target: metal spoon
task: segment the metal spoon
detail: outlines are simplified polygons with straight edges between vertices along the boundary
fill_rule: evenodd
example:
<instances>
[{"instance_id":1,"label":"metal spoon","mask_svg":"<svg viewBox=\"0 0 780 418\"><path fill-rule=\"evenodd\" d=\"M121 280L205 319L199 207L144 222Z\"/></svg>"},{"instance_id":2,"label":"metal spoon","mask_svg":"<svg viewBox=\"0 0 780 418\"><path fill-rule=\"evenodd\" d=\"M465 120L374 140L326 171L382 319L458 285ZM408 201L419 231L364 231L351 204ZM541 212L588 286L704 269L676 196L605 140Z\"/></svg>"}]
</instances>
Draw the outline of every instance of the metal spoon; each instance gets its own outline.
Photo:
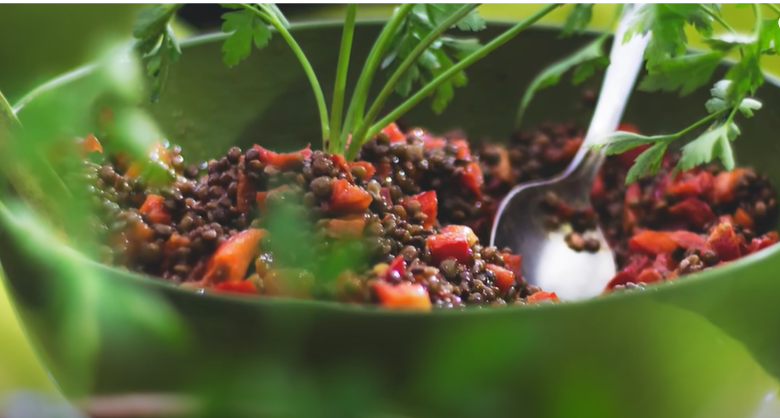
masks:
<instances>
[{"instance_id":1,"label":"metal spoon","mask_svg":"<svg viewBox=\"0 0 780 418\"><path fill-rule=\"evenodd\" d=\"M604 160L603 152L591 150L591 146L601 143L617 128L641 66L649 35L636 35L627 43L623 43L624 34L641 6L627 4L615 34L608 67L591 124L581 147L574 159L564 173L548 180L530 182L516 186L506 197L498 209L491 234L491 244L501 248L508 247L523 256L523 276L530 284L538 286L547 291L554 291L562 300L576 300L600 295L616 271L613 253L607 244L600 227L594 237L600 241L600 250L594 253L574 251L567 246L563 237L572 230L568 223L555 232L545 227L542 203L545 195L552 191L562 201L574 208L586 208L591 206L589 194L594 179Z\"/></svg>"}]
</instances>

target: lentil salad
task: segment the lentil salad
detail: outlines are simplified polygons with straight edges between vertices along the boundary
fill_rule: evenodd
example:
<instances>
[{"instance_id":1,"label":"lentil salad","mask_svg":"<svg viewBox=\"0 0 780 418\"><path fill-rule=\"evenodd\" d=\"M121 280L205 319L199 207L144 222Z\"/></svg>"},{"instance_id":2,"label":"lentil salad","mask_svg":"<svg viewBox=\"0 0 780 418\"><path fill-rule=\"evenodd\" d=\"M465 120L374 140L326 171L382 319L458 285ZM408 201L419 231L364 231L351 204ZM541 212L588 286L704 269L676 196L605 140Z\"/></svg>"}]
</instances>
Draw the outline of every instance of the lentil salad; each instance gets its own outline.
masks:
<instances>
[{"instance_id":1,"label":"lentil salad","mask_svg":"<svg viewBox=\"0 0 780 418\"><path fill-rule=\"evenodd\" d=\"M245 150L233 146L217 159L187 165L178 147L158 142L150 152L151 160L172 174L173 182L157 183L145 178L143 165L120 154L103 156L98 140L90 135L82 142L92 158L84 163L86 187L81 187L96 209L94 218L104 262L191 288L274 297L311 298L405 309L460 308L468 305L497 306L558 301L556 294L526 284L521 275L522 255L486 245L496 205L515 184L556 175L566 167L582 144L583 130L572 124L544 124L534 131L515 133L506 144L467 140L466 133L455 131L439 136L420 128L392 124L362 146L355 162L347 162L342 156L306 148L292 153L277 153L257 145ZM608 158L591 191L593 210L574 211L552 194L543 200L551 228L567 221L573 229L566 242L576 251L597 251L588 234L600 224L615 254L619 271L604 292L674 279L745 256L777 242L777 234L772 229L778 213L775 192L765 177L746 167L728 172L714 165L672 174L675 156L667 157L658 174L624 187L625 175L640 149Z\"/></svg>"}]
</instances>

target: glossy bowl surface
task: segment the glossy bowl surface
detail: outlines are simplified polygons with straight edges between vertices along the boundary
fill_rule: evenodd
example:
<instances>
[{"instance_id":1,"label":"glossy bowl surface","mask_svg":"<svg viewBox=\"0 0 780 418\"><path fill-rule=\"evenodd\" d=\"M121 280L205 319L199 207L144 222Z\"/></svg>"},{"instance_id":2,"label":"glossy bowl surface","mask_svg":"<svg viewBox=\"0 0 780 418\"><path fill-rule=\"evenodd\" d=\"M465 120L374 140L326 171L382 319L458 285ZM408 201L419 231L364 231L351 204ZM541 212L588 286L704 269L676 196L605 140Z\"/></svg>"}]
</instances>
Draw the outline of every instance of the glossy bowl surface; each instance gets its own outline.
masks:
<instances>
[{"instance_id":1,"label":"glossy bowl surface","mask_svg":"<svg viewBox=\"0 0 780 418\"><path fill-rule=\"evenodd\" d=\"M780 370L780 284L780 248L775 247L701 275L641 291L555 306L471 310L463 312L403 313L329 303L200 295L153 280L83 261L35 232L35 226L0 206L0 258L16 310L47 369L63 391L70 396L148 392L212 395L209 412L224 416L260 411L305 416L351 416L359 412L408 416L651 417L750 417L767 392L775 390ZM161 102L148 106L172 143L180 144L189 160L215 156L231 145L247 146L255 142L281 151L296 149L319 138L316 110L308 82L291 52L279 37L236 67L228 70L220 61L220 36L208 36L186 42L182 60L173 67ZM509 135L520 95L530 80L544 66L589 41L589 36L559 40L554 29L536 28L522 34L468 70L469 85L456 91L455 100L441 117L422 103L405 120L440 132L454 127L464 128L472 139L488 136L499 141ZM773 142L780 125L780 87L772 80L757 94L765 107L742 125L743 136L734 144L738 163L755 167L780 184L780 149ZM703 114L708 91L703 89L683 99L669 94L635 93L624 118L648 133L674 132ZM330 97L341 30L337 24L296 26L295 33ZM580 106L580 91L563 84L539 94L525 120L588 121L589 113ZM21 121L41 92L65 92L91 80L89 67L43 86L16 105ZM363 59L381 26L368 22L357 27L353 63ZM63 277L59 266L77 261L84 274ZM158 325L164 316L179 322L178 332ZM504 24L495 24L479 36L493 38ZM64 342L85 339L83 352ZM101 301L78 310L82 300ZM164 303L165 309L150 309L152 301ZM114 291L104 293L108 282Z\"/></svg>"}]
</instances>

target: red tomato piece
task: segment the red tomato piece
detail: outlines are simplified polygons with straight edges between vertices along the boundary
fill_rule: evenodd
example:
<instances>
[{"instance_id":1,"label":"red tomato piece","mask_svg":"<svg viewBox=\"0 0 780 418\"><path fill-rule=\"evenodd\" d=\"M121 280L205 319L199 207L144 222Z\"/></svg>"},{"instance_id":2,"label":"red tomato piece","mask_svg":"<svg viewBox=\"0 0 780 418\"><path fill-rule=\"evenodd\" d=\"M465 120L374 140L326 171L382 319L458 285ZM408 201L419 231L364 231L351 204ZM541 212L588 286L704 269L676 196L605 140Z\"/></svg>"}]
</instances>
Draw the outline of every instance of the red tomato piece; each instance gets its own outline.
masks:
<instances>
[{"instance_id":1,"label":"red tomato piece","mask_svg":"<svg viewBox=\"0 0 780 418\"><path fill-rule=\"evenodd\" d=\"M645 230L631 237L628 244L630 250L654 255L670 253L678 247L689 248L699 248L703 246L705 242L704 238L692 232L686 231L674 231L672 232Z\"/></svg>"},{"instance_id":2,"label":"red tomato piece","mask_svg":"<svg viewBox=\"0 0 780 418\"><path fill-rule=\"evenodd\" d=\"M641 271L637 277L636 280L637 283L653 283L658 282L663 280L663 276L657 269L650 267L651 268L646 268Z\"/></svg>"},{"instance_id":3,"label":"red tomato piece","mask_svg":"<svg viewBox=\"0 0 780 418\"><path fill-rule=\"evenodd\" d=\"M482 172L477 162L469 162L466 166L461 178L464 186L473 192L478 199L481 198L481 190L484 180Z\"/></svg>"},{"instance_id":4,"label":"red tomato piece","mask_svg":"<svg viewBox=\"0 0 780 418\"><path fill-rule=\"evenodd\" d=\"M469 245L472 246L478 242L478 238L471 228L467 226L463 225L458 225L452 224L442 228L441 232L445 234L452 234L459 235L465 237Z\"/></svg>"},{"instance_id":5,"label":"red tomato piece","mask_svg":"<svg viewBox=\"0 0 780 418\"><path fill-rule=\"evenodd\" d=\"M331 182L332 186L332 193L330 199L325 205L325 211L332 214L337 213L345 214L348 213L362 213L368 208L372 200L370 194L361 188L352 184L348 180L342 179L337 179Z\"/></svg>"},{"instance_id":6,"label":"red tomato piece","mask_svg":"<svg viewBox=\"0 0 780 418\"><path fill-rule=\"evenodd\" d=\"M147 215L152 222L166 224L171 221L171 217L168 213L163 204L164 200L162 196L152 194L148 194L143 204L139 210L142 213Z\"/></svg>"},{"instance_id":7,"label":"red tomato piece","mask_svg":"<svg viewBox=\"0 0 780 418\"><path fill-rule=\"evenodd\" d=\"M390 143L403 142L406 140L406 135L403 133L395 122L393 122L382 129L382 133L386 135L389 139Z\"/></svg>"},{"instance_id":8,"label":"red tomato piece","mask_svg":"<svg viewBox=\"0 0 780 418\"><path fill-rule=\"evenodd\" d=\"M605 291L608 291L619 285L625 285L629 283L636 283L637 278L642 271L650 265L650 259L644 255L634 255L630 260L628 264L613 277L607 285Z\"/></svg>"},{"instance_id":9,"label":"red tomato piece","mask_svg":"<svg viewBox=\"0 0 780 418\"><path fill-rule=\"evenodd\" d=\"M465 264L469 262L471 254L471 249L469 245L467 237L464 235L452 233L442 233L444 234L431 235L426 238L426 246L430 249L433 266L437 266L443 261L448 258L455 258L460 264Z\"/></svg>"},{"instance_id":10,"label":"red tomato piece","mask_svg":"<svg viewBox=\"0 0 780 418\"><path fill-rule=\"evenodd\" d=\"M737 208L733 216L734 222L744 228L751 229L754 227L754 222L752 218L745 210L741 208Z\"/></svg>"},{"instance_id":11,"label":"red tomato piece","mask_svg":"<svg viewBox=\"0 0 780 418\"><path fill-rule=\"evenodd\" d=\"M741 240L736 234L731 223L721 223L713 227L706 242L707 247L716 253L722 262L731 261L741 257L741 253L740 248Z\"/></svg>"},{"instance_id":12,"label":"red tomato piece","mask_svg":"<svg viewBox=\"0 0 780 418\"><path fill-rule=\"evenodd\" d=\"M719 174L714 178L713 185L711 192L711 198L714 204L720 204L733 202L735 198L735 192L737 184L742 175L748 171L747 169L736 169L729 172L723 172Z\"/></svg>"},{"instance_id":13,"label":"red tomato piece","mask_svg":"<svg viewBox=\"0 0 780 418\"><path fill-rule=\"evenodd\" d=\"M255 294L259 293L255 285L252 281L248 280L243 280L238 282L224 282L216 284L213 288L214 290L222 292L234 293L247 294Z\"/></svg>"},{"instance_id":14,"label":"red tomato piece","mask_svg":"<svg viewBox=\"0 0 780 418\"><path fill-rule=\"evenodd\" d=\"M350 183L354 183L354 179L345 158L341 155L337 154L332 154L330 157L331 160L338 169L346 174L347 179Z\"/></svg>"},{"instance_id":15,"label":"red tomato piece","mask_svg":"<svg viewBox=\"0 0 780 418\"><path fill-rule=\"evenodd\" d=\"M516 283L515 278L515 274L511 271L503 267L498 266L493 264L487 264L485 267L494 273L496 277L495 284L502 292L506 292L512 285Z\"/></svg>"},{"instance_id":16,"label":"red tomato piece","mask_svg":"<svg viewBox=\"0 0 780 418\"><path fill-rule=\"evenodd\" d=\"M432 306L428 292L425 287L419 284L405 282L395 285L384 282L375 282L371 285L381 305L385 308L426 311L430 311Z\"/></svg>"},{"instance_id":17,"label":"red tomato piece","mask_svg":"<svg viewBox=\"0 0 780 418\"><path fill-rule=\"evenodd\" d=\"M286 153L277 153L255 144L254 147L259 153L259 160L265 164L273 166L284 170L293 169L302 165L304 160L310 158L312 153L309 143L304 149L296 152Z\"/></svg>"},{"instance_id":18,"label":"red tomato piece","mask_svg":"<svg viewBox=\"0 0 780 418\"><path fill-rule=\"evenodd\" d=\"M266 230L254 229L248 229L233 236L221 244L210 258L208 262L202 283L206 285L214 284L224 282L239 282L245 277L246 271L253 259L259 256L261 251L259 245L260 241L266 234Z\"/></svg>"},{"instance_id":19,"label":"red tomato piece","mask_svg":"<svg viewBox=\"0 0 780 418\"><path fill-rule=\"evenodd\" d=\"M350 167L354 167L359 166L364 168L366 172L366 178L370 178L376 173L376 169L374 165L368 162L364 161L358 161L356 162L352 162L348 163L349 168Z\"/></svg>"},{"instance_id":20,"label":"red tomato piece","mask_svg":"<svg viewBox=\"0 0 780 418\"><path fill-rule=\"evenodd\" d=\"M526 302L530 304L534 303L545 302L543 301L560 302L555 292L550 292L540 291L530 295L526 298Z\"/></svg>"},{"instance_id":21,"label":"red tomato piece","mask_svg":"<svg viewBox=\"0 0 780 418\"><path fill-rule=\"evenodd\" d=\"M507 268L514 273L516 277L521 277L522 258L522 254L514 254L502 253L502 257L506 268Z\"/></svg>"},{"instance_id":22,"label":"red tomato piece","mask_svg":"<svg viewBox=\"0 0 780 418\"><path fill-rule=\"evenodd\" d=\"M456 154L456 158L460 159L469 160L471 159L471 153L468 142L463 139L456 139L451 141L451 143L457 150Z\"/></svg>"},{"instance_id":23,"label":"red tomato piece","mask_svg":"<svg viewBox=\"0 0 780 418\"><path fill-rule=\"evenodd\" d=\"M691 172L685 173L680 173L676 178L671 180L667 186L667 191L672 194L680 198L697 197L709 192L712 189L714 178L710 172L702 171L695 174Z\"/></svg>"},{"instance_id":24,"label":"red tomato piece","mask_svg":"<svg viewBox=\"0 0 780 418\"><path fill-rule=\"evenodd\" d=\"M426 215L426 219L423 223L424 228L429 228L433 226L437 217L438 202L436 191L427 191L416 195L412 196L406 200L406 204L411 201L415 201L419 203L421 208L422 213Z\"/></svg>"},{"instance_id":25,"label":"red tomato piece","mask_svg":"<svg viewBox=\"0 0 780 418\"><path fill-rule=\"evenodd\" d=\"M670 207L668 212L673 216L685 221L695 228L701 228L717 219L709 205L695 197L690 197Z\"/></svg>"}]
</instances>

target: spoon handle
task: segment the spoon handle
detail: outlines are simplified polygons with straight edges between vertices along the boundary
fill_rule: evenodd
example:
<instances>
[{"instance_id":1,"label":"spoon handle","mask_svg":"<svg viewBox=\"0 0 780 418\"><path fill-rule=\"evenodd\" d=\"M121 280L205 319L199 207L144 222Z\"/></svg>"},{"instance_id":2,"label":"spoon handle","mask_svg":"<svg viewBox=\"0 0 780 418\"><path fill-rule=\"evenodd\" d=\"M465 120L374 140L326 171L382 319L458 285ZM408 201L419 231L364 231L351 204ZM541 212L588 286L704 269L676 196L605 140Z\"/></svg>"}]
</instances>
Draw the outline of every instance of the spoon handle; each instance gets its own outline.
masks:
<instances>
[{"instance_id":1,"label":"spoon handle","mask_svg":"<svg viewBox=\"0 0 780 418\"><path fill-rule=\"evenodd\" d=\"M629 42L624 43L623 39L630 26L635 20L639 11L645 5L641 4L626 4L620 21L616 30L610 55L610 64L607 69L594 114L592 119L583 144L584 148L603 143L618 127L631 92L633 88L643 61L644 52L650 38L649 34L635 34Z\"/></svg>"}]
</instances>

